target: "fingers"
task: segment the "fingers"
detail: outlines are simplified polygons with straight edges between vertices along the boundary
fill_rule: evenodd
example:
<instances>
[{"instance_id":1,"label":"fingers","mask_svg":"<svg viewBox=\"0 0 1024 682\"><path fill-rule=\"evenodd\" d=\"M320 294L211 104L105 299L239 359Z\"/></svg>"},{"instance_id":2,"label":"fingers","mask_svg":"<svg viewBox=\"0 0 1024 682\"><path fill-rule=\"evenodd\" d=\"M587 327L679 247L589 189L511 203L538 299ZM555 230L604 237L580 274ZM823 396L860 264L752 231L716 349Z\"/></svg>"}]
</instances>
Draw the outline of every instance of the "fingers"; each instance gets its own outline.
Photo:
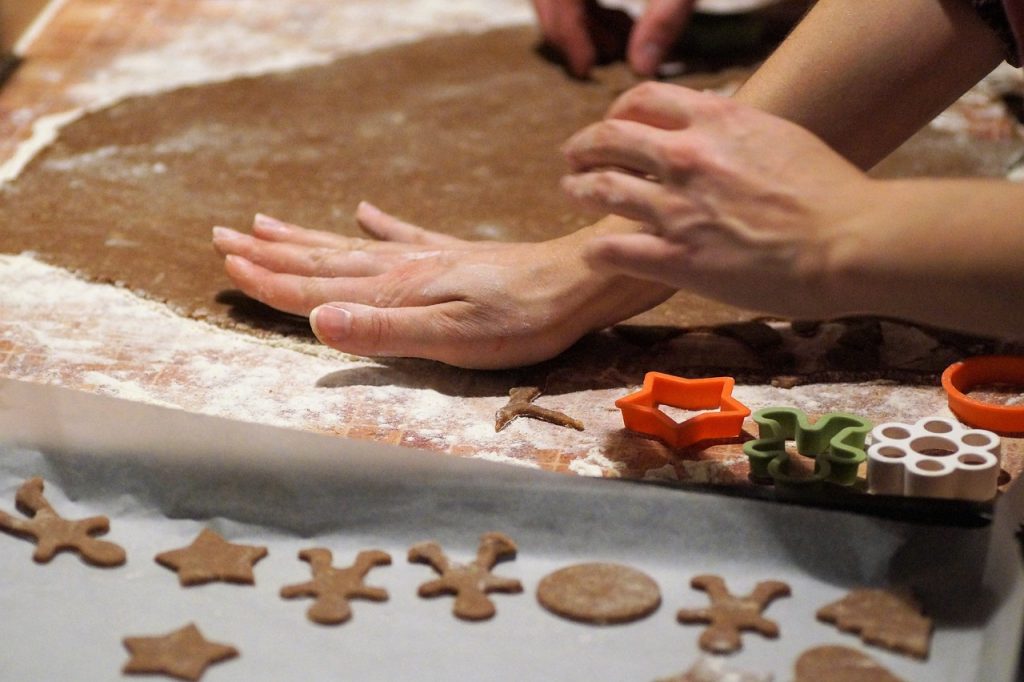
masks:
<instances>
[{"instance_id":1,"label":"fingers","mask_svg":"<svg viewBox=\"0 0 1024 682\"><path fill-rule=\"evenodd\" d=\"M329 301L343 300L372 305L427 305L438 302L437 297L430 293L430 287L419 286L403 277L391 277L392 285L388 286L379 276L367 277L312 277L271 271L236 255L228 255L225 259L225 269L232 282L245 294L270 306L283 311L299 315L307 315L317 306Z\"/></svg>"},{"instance_id":2,"label":"fingers","mask_svg":"<svg viewBox=\"0 0 1024 682\"><path fill-rule=\"evenodd\" d=\"M308 276L331 277L357 277L377 275L392 267L402 259L402 254L374 252L264 240L223 227L213 227L213 245L220 254L226 256L240 256L261 267L274 272Z\"/></svg>"},{"instance_id":3,"label":"fingers","mask_svg":"<svg viewBox=\"0 0 1024 682\"><path fill-rule=\"evenodd\" d=\"M646 10L638 21L630 37L627 56L629 64L637 74L649 77L654 76L657 70L672 47L676 43L691 15L695 0L650 0Z\"/></svg>"},{"instance_id":4,"label":"fingers","mask_svg":"<svg viewBox=\"0 0 1024 682\"><path fill-rule=\"evenodd\" d=\"M630 121L610 120L588 126L568 140L562 150L572 170L578 172L603 167L615 167L640 176L649 175L660 176L664 170L657 147L666 140L666 132Z\"/></svg>"},{"instance_id":5,"label":"fingers","mask_svg":"<svg viewBox=\"0 0 1024 682\"><path fill-rule=\"evenodd\" d=\"M702 93L682 86L666 83L646 82L631 89L619 96L609 109L605 118L627 120L666 130L680 130L690 127L696 119L700 118L709 105L708 100L717 96Z\"/></svg>"},{"instance_id":6,"label":"fingers","mask_svg":"<svg viewBox=\"0 0 1024 682\"><path fill-rule=\"evenodd\" d=\"M463 301L450 301L421 307L378 307L348 303L329 303L315 308L310 315L311 326L318 339L326 345L346 353L367 356L413 357L436 360L462 367L481 369L503 367L516 363L516 358L496 352L495 344L477 337L464 322L471 318L470 304Z\"/></svg>"},{"instance_id":7,"label":"fingers","mask_svg":"<svg viewBox=\"0 0 1024 682\"><path fill-rule=\"evenodd\" d=\"M584 78L588 75L596 60L596 51L587 28L586 12L583 0L534 0L534 5L545 41L561 52L567 63L570 73L579 78Z\"/></svg>"},{"instance_id":8,"label":"fingers","mask_svg":"<svg viewBox=\"0 0 1024 682\"><path fill-rule=\"evenodd\" d=\"M451 245L462 243L461 239L428 230L403 221L382 211L366 201L359 203L355 216L360 227L372 236L383 241L425 245Z\"/></svg>"},{"instance_id":9,"label":"fingers","mask_svg":"<svg viewBox=\"0 0 1024 682\"><path fill-rule=\"evenodd\" d=\"M686 263L690 258L692 248L682 243L671 242L655 235L642 233L633 233L604 236L593 240L587 244L584 250L584 257L588 264L599 270L612 271L647 280L652 280L678 288L686 280Z\"/></svg>"},{"instance_id":10,"label":"fingers","mask_svg":"<svg viewBox=\"0 0 1024 682\"><path fill-rule=\"evenodd\" d=\"M564 177L561 182L563 190L576 201L596 211L618 215L646 224L659 224L662 220L662 208L666 202L677 202L672 194L659 183L616 171L600 171Z\"/></svg>"},{"instance_id":11,"label":"fingers","mask_svg":"<svg viewBox=\"0 0 1024 682\"><path fill-rule=\"evenodd\" d=\"M270 241L280 241L311 246L345 248L351 244L352 239L333 233L303 228L299 226L284 222L263 214L257 214L254 219L253 226L253 233L263 239Z\"/></svg>"}]
</instances>

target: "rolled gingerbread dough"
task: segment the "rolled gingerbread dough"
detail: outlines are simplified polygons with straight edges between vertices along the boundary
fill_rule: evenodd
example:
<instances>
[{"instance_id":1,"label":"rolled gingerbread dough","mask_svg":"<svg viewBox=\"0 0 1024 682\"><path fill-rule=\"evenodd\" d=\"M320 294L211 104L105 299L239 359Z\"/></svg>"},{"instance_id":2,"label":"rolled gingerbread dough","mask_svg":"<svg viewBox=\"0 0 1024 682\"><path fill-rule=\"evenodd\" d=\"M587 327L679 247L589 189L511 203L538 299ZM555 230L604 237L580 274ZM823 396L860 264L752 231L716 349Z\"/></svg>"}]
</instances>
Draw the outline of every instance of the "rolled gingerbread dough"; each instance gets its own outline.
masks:
<instances>
[{"instance_id":1,"label":"rolled gingerbread dough","mask_svg":"<svg viewBox=\"0 0 1024 682\"><path fill-rule=\"evenodd\" d=\"M596 218L579 213L560 192L557 182L566 169L558 148L574 131L600 118L616 96L636 82L622 65L601 69L593 82L574 81L536 55L536 34L532 28L512 28L476 35L448 36L345 58L328 65L198 86L130 99L75 121L14 180L0 188L0 252L28 252L94 280L120 283L187 315L250 331L273 331L308 337L307 321L278 313L232 292L210 243L210 227L219 224L247 230L256 211L309 227L358 235L352 213L363 198L409 221L469 239L542 240L565 234ZM644 324L695 327L750 319L754 314L683 293L634 321ZM684 76L678 81L697 89L741 82L745 71ZM963 155L953 158L954 172L976 173L989 161ZM928 171L928 161L910 153L908 169ZM900 174L898 154L887 171Z\"/></svg>"}]
</instances>

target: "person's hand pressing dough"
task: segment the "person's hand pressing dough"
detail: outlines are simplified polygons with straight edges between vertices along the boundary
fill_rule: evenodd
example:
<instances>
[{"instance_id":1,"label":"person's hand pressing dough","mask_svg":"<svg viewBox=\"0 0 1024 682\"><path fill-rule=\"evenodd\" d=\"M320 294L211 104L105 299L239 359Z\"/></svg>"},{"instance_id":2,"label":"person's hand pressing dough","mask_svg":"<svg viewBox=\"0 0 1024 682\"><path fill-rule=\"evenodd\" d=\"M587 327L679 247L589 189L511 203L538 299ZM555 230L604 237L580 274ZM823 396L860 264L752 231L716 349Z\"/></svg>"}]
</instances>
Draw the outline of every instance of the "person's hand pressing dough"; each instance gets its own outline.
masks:
<instances>
[{"instance_id":1,"label":"person's hand pressing dough","mask_svg":"<svg viewBox=\"0 0 1024 682\"><path fill-rule=\"evenodd\" d=\"M469 368L500 368L534 363L557 355L587 332L604 327L655 306L673 293L670 289L613 273L596 273L582 259L583 244L593 236L623 228L624 221L612 219L559 239L538 243L470 242L407 224L363 202L355 214L361 227L375 239L350 238L287 224L265 216L257 216L251 236L222 227L214 228L213 246L225 257L225 270L236 286L249 296L282 311L309 316L314 333L325 345L356 355L418 357Z\"/></svg>"},{"instance_id":2,"label":"person's hand pressing dough","mask_svg":"<svg viewBox=\"0 0 1024 682\"><path fill-rule=\"evenodd\" d=\"M785 315L811 316L832 313L829 290L835 255L858 238L858 224L874 207L870 192L874 182L803 128L730 99L669 84L645 83L625 93L613 105L605 119L578 132L563 148L573 173L563 179L563 188L575 199L589 207L638 221L647 227L643 232L603 236L588 243L585 258L598 269L647 279L740 306Z\"/></svg>"}]
</instances>

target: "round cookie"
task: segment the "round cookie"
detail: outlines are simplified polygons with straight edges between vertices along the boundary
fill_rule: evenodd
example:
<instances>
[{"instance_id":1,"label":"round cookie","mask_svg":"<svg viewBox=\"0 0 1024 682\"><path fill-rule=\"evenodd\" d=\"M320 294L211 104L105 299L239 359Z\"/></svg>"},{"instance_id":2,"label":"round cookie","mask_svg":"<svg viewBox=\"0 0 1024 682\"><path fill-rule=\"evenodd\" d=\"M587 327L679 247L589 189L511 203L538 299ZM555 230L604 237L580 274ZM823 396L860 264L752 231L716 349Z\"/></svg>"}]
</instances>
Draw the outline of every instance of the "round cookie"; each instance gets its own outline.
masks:
<instances>
[{"instance_id":1,"label":"round cookie","mask_svg":"<svg viewBox=\"0 0 1024 682\"><path fill-rule=\"evenodd\" d=\"M588 563L574 565L558 570L544 577L537 587L537 599L542 606L555 614L569 619L592 624L615 624L632 622L653 613L662 602L658 585L651 577L636 569L624 565L609 563Z\"/></svg>"}]
</instances>

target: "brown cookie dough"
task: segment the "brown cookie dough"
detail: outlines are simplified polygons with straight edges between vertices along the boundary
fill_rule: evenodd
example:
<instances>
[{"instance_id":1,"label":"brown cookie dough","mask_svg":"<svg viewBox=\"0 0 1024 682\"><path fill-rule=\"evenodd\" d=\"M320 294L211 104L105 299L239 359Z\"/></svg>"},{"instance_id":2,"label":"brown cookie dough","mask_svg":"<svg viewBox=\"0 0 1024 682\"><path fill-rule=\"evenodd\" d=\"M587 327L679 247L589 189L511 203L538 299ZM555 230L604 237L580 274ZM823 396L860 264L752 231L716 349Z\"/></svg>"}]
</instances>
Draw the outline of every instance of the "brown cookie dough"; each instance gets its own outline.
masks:
<instances>
[{"instance_id":1,"label":"brown cookie dough","mask_svg":"<svg viewBox=\"0 0 1024 682\"><path fill-rule=\"evenodd\" d=\"M47 563L60 551L69 550L78 552L83 561L99 567L113 567L125 564L126 554L123 548L111 542L95 539L93 535L106 533L109 529L109 520L105 515L78 520L70 520L60 517L43 495L44 483L42 478L36 477L24 482L16 493L16 505L29 519L20 519L0 510L0 530L21 537L33 539L37 544L33 557L36 562Z\"/></svg>"},{"instance_id":2,"label":"brown cookie dough","mask_svg":"<svg viewBox=\"0 0 1024 682\"><path fill-rule=\"evenodd\" d=\"M451 562L436 542L422 542L409 549L408 558L409 562L429 564L441 577L419 586L418 595L428 598L444 594L455 594L453 612L456 617L466 620L487 620L495 615L494 603L486 596L490 592L520 593L523 585L517 580L492 575L491 570L500 560L514 558L518 549L513 541L501 533L491 532L481 536L477 557L467 565Z\"/></svg>"},{"instance_id":3,"label":"brown cookie dough","mask_svg":"<svg viewBox=\"0 0 1024 682\"><path fill-rule=\"evenodd\" d=\"M800 655L795 665L795 682L891 682L905 682L870 657L856 650L841 646L820 646L806 651Z\"/></svg>"},{"instance_id":4,"label":"brown cookie dough","mask_svg":"<svg viewBox=\"0 0 1024 682\"><path fill-rule=\"evenodd\" d=\"M177 572L180 584L185 587L216 581L249 584L254 584L253 565L268 554L267 547L245 545L230 543L217 533L209 529L204 529L190 545L186 547L161 553L155 557L156 562L165 567Z\"/></svg>"},{"instance_id":5,"label":"brown cookie dough","mask_svg":"<svg viewBox=\"0 0 1024 682\"><path fill-rule=\"evenodd\" d=\"M681 609L676 616L680 623L709 623L698 642L703 650L718 654L735 652L742 647L740 631L755 631L769 638L779 637L779 627L774 621L764 618L761 614L773 600L790 594L790 587L785 583L778 581L764 581L757 584L750 596L736 597L730 593L721 577L713 575L698 575L691 580L692 587L706 592L711 602L710 606L702 609Z\"/></svg>"},{"instance_id":6,"label":"brown cookie dough","mask_svg":"<svg viewBox=\"0 0 1024 682\"><path fill-rule=\"evenodd\" d=\"M480 34L450 35L348 57L327 65L178 89L156 95L131 98L69 124L15 181L0 188L0 253L34 252L41 259L103 282L114 282L168 304L176 311L224 326L302 334L312 342L307 320L274 312L239 295L217 296L232 287L210 245L210 227L219 224L247 230L258 211L304 226L363 237L352 216L360 200L368 200L403 219L462 238L535 242L562 236L593 221L593 217L570 207L558 185L565 168L558 148L572 133L601 118L618 93L640 81L622 64L600 69L590 82L577 81L536 55L537 33L533 27L517 27ZM654 324L710 324L749 318L751 314L687 294L649 319ZM746 73L688 75L679 81L697 89L741 81Z\"/></svg>"},{"instance_id":7,"label":"brown cookie dough","mask_svg":"<svg viewBox=\"0 0 1024 682\"><path fill-rule=\"evenodd\" d=\"M866 588L851 591L847 596L818 610L816 618L825 622L835 624L837 628L845 632L857 633L865 643L872 644L900 653L923 659L928 656L933 625L931 620L923 615L920 604L909 594L892 592L881 589Z\"/></svg>"},{"instance_id":8,"label":"brown cookie dough","mask_svg":"<svg viewBox=\"0 0 1024 682\"><path fill-rule=\"evenodd\" d=\"M638 570L624 565L609 563L585 563L560 569L544 577L537 587L537 598L540 604L553 613L572 620L601 625L632 622L648 616L658 608L661 602L660 590L656 582L647 575Z\"/></svg>"},{"instance_id":9,"label":"brown cookie dough","mask_svg":"<svg viewBox=\"0 0 1024 682\"><path fill-rule=\"evenodd\" d=\"M213 664L240 655L235 647L206 640L195 624L190 624L163 636L125 637L122 642L130 654L130 658L121 671L126 674L161 674L179 679L195 681L201 678L207 667Z\"/></svg>"},{"instance_id":10,"label":"brown cookie dough","mask_svg":"<svg viewBox=\"0 0 1024 682\"><path fill-rule=\"evenodd\" d=\"M352 615L349 599L356 598L378 601L386 601L389 595L385 589L365 585L364 578L373 566L391 565L391 556L383 551L375 550L362 551L357 556L353 566L342 569L331 566L333 558L330 550L322 548L311 548L299 552L299 558L309 563L313 574L313 579L304 583L285 586L280 591L280 597L287 599L308 596L316 600L307 611L308 619L321 624L338 624L348 621Z\"/></svg>"},{"instance_id":11,"label":"brown cookie dough","mask_svg":"<svg viewBox=\"0 0 1024 682\"><path fill-rule=\"evenodd\" d=\"M557 425L583 431L584 427L582 422L563 413L536 405L531 402L541 395L540 389L535 387L516 387L509 391L510 401L496 412L495 421L495 432L503 430L512 421L520 417L526 417L541 420Z\"/></svg>"}]
</instances>

